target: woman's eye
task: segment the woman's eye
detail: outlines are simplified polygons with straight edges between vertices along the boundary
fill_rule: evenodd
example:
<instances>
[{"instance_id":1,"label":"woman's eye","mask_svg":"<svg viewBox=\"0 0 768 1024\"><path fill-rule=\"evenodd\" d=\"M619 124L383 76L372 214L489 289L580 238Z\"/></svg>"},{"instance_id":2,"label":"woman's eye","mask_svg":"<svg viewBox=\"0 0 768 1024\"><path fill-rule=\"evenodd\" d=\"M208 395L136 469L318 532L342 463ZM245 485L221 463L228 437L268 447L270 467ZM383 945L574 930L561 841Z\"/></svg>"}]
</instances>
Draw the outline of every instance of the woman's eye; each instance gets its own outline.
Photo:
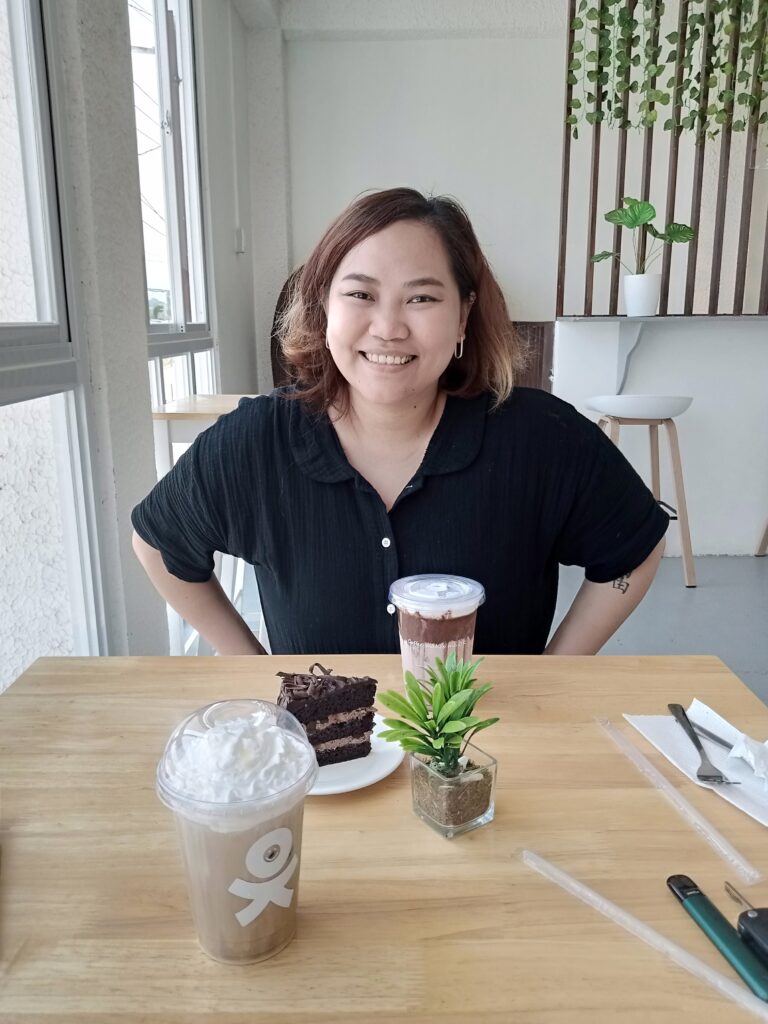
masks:
<instances>
[{"instance_id":1,"label":"woman's eye","mask_svg":"<svg viewBox=\"0 0 768 1024\"><path fill-rule=\"evenodd\" d=\"M426 295L418 295L411 298L409 302L420 304L437 301L432 296Z\"/></svg>"},{"instance_id":2,"label":"woman's eye","mask_svg":"<svg viewBox=\"0 0 768 1024\"><path fill-rule=\"evenodd\" d=\"M356 291L351 293L346 293L348 297L365 300L371 298L370 294L363 291Z\"/></svg>"}]
</instances>

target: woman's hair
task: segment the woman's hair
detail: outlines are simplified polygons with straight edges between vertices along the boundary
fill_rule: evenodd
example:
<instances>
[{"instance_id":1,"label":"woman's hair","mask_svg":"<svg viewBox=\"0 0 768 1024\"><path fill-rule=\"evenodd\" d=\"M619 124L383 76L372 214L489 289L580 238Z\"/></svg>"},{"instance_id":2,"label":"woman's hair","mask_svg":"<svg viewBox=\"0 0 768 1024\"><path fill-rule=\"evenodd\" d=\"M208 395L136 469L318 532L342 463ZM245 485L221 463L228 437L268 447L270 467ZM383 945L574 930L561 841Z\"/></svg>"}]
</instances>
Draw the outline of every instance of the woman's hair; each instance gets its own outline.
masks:
<instances>
[{"instance_id":1,"label":"woman's hair","mask_svg":"<svg viewBox=\"0 0 768 1024\"><path fill-rule=\"evenodd\" d=\"M452 359L439 384L450 394L468 398L489 391L499 404L511 394L517 374L525 363L523 346L510 321L503 294L481 250L468 216L458 202L446 196L426 197L414 189L400 187L368 194L356 200L331 224L296 277L292 297L281 320L279 332L282 349L298 386L294 394L318 411L325 411L333 404L345 411L348 398L346 382L337 368L326 345L327 322L325 308L332 279L345 255L363 240L398 221L422 222L435 230L443 242L462 301L476 295L468 316L462 360Z\"/></svg>"}]
</instances>

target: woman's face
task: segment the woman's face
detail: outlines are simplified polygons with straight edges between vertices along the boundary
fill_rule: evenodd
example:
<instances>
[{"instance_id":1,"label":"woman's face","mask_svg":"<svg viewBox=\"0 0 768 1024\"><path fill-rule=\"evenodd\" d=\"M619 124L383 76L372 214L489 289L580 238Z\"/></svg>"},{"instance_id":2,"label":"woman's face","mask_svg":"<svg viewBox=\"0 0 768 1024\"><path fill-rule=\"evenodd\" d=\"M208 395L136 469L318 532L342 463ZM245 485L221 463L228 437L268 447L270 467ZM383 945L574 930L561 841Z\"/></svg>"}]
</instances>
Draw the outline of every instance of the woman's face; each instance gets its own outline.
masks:
<instances>
[{"instance_id":1,"label":"woman's face","mask_svg":"<svg viewBox=\"0 0 768 1024\"><path fill-rule=\"evenodd\" d=\"M451 360L460 337L464 331L470 303L462 301L442 242L435 230L417 221L399 221L364 240L346 254L331 282L327 305L327 335L332 357L349 386L353 405L356 399L378 404L395 405L436 393L438 381Z\"/></svg>"}]
</instances>

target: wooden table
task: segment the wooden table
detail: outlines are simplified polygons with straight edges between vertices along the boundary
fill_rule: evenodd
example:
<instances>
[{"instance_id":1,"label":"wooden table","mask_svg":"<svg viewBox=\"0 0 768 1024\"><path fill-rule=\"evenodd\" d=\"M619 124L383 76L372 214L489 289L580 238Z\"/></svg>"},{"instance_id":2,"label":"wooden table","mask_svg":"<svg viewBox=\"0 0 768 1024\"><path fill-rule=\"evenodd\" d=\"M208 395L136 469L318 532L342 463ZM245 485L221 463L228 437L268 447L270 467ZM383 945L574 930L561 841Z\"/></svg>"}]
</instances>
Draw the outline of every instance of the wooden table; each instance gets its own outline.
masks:
<instances>
[{"instance_id":1,"label":"wooden table","mask_svg":"<svg viewBox=\"0 0 768 1024\"><path fill-rule=\"evenodd\" d=\"M723 880L739 880L598 728L596 715L621 723L620 712L665 713L668 700L703 699L754 736L768 736L768 710L717 658L697 657L487 658L481 676L496 683L484 706L503 721L483 734L483 747L500 759L495 822L449 842L431 831L411 813L407 766L366 791L308 800L305 821L298 936L284 951L261 965L231 967L212 962L198 949L192 927L171 817L153 791L155 765L173 724L196 707L219 698L277 695L276 671L304 669L314 657L40 659L0 699L0 769L3 779L0 1016L4 1024L235 1024L517 1022L571 1024L614 1022L749 1021L748 1014L525 866L515 852L528 847L583 881L727 975L731 970L665 888L669 873L689 873L734 922L738 910L723 893ZM623 728L686 796L759 868L768 870L767 830L717 797L691 784L624 723ZM385 688L399 685L399 658L389 656L319 657L339 672L374 674ZM768 880L748 890L755 905L768 906Z\"/></svg>"}]
</instances>

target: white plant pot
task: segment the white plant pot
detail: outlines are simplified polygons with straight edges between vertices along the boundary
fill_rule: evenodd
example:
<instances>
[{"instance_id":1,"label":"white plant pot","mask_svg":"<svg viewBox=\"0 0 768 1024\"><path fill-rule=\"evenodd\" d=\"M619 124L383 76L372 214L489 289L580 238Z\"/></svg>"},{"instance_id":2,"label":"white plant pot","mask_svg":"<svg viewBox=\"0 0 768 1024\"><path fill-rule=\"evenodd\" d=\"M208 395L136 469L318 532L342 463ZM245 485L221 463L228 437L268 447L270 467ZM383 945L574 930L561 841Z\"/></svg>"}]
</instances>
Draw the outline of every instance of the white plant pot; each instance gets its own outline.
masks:
<instances>
[{"instance_id":1,"label":"white plant pot","mask_svg":"<svg viewBox=\"0 0 768 1024\"><path fill-rule=\"evenodd\" d=\"M660 295L661 275L657 273L644 273L646 274L628 275L623 276L623 290L625 310L627 317L653 316L657 314Z\"/></svg>"}]
</instances>

